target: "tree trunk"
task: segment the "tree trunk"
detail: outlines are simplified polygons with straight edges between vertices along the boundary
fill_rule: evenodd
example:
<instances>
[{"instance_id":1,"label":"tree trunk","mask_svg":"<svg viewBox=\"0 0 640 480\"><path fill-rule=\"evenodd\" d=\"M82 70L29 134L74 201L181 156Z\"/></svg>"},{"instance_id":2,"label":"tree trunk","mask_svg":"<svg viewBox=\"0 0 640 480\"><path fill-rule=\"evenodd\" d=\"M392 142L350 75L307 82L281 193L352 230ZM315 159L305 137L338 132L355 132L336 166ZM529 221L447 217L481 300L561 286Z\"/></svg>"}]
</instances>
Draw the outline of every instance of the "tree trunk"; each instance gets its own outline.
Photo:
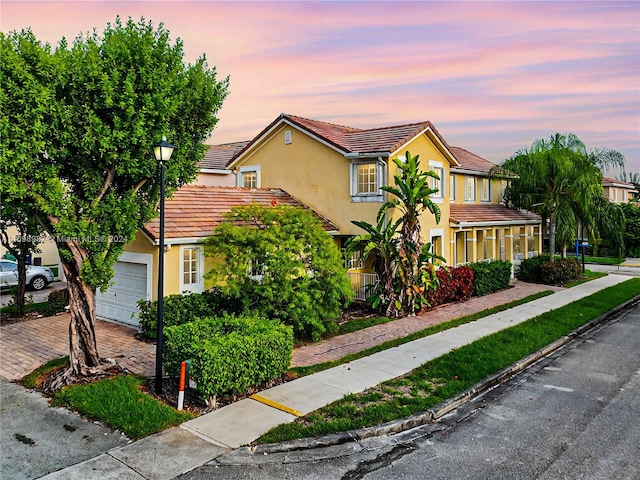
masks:
<instances>
[{"instance_id":1,"label":"tree trunk","mask_svg":"<svg viewBox=\"0 0 640 480\"><path fill-rule=\"evenodd\" d=\"M100 366L100 358L98 352L95 333L95 289L81 280L80 273L82 266L89 253L76 242L68 242L61 246L72 254L72 258L68 259L61 255L63 269L67 280L71 318L69 330L69 353L71 373L75 376L81 376L88 375L91 368Z\"/></svg>"},{"instance_id":2,"label":"tree trunk","mask_svg":"<svg viewBox=\"0 0 640 480\"><path fill-rule=\"evenodd\" d=\"M17 266L18 282L17 292L14 299L17 312L18 316L23 316L25 311L26 278L26 259L24 255L16 255Z\"/></svg>"},{"instance_id":3,"label":"tree trunk","mask_svg":"<svg viewBox=\"0 0 640 480\"><path fill-rule=\"evenodd\" d=\"M555 258L555 248L556 226L556 219L555 214L551 214L549 218L549 247L550 261L554 262Z\"/></svg>"}]
</instances>

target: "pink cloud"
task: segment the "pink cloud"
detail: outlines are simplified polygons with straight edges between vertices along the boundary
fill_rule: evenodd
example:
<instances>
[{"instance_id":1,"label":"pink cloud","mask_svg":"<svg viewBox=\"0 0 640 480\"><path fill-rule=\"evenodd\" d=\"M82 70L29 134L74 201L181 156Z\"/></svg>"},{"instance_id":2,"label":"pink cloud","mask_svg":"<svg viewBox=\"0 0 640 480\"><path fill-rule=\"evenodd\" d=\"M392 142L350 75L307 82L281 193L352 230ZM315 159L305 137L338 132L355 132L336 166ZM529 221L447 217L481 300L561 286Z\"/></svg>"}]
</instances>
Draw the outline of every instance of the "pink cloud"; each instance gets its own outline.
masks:
<instances>
[{"instance_id":1,"label":"pink cloud","mask_svg":"<svg viewBox=\"0 0 640 480\"><path fill-rule=\"evenodd\" d=\"M5 0L0 5L3 32L30 25L38 37L55 44L63 34L69 39L96 26L99 32L117 15L163 21L173 36L183 38L187 62L204 53L222 76L231 75L231 93L221 111L219 124L210 141L215 143L252 138L281 111L363 127L430 119L449 141L495 160L556 131L578 133L588 146L607 146L621 149L627 156L630 170L640 172L640 4L633 2L220 2L192 1L118 2L96 1L72 2L17 2Z\"/></svg>"}]
</instances>

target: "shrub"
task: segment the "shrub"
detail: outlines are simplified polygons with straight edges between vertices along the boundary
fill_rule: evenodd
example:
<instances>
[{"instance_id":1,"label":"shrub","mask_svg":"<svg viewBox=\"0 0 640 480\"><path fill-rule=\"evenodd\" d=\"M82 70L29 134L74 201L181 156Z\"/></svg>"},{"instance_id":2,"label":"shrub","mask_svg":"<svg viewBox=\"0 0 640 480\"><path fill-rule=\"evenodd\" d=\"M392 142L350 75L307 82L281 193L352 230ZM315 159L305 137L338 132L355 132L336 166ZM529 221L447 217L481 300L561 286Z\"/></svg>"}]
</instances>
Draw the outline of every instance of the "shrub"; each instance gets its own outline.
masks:
<instances>
[{"instance_id":1,"label":"shrub","mask_svg":"<svg viewBox=\"0 0 640 480\"><path fill-rule=\"evenodd\" d=\"M47 304L46 311L47 315L53 315L59 312L65 311L63 310L69 303L69 295L67 289L62 289L50 293L47 298Z\"/></svg>"},{"instance_id":2,"label":"shrub","mask_svg":"<svg viewBox=\"0 0 640 480\"><path fill-rule=\"evenodd\" d=\"M542 256L533 257L522 261L516 274L516 278L521 281L536 283L542 283L541 270L541 265L551 259L548 255L540 255Z\"/></svg>"},{"instance_id":3,"label":"shrub","mask_svg":"<svg viewBox=\"0 0 640 480\"><path fill-rule=\"evenodd\" d=\"M563 284L569 281L577 279L581 273L581 265L579 261L574 259L560 259L553 262L545 262L540 266L541 272L541 278L543 283L553 285Z\"/></svg>"},{"instance_id":4,"label":"shrub","mask_svg":"<svg viewBox=\"0 0 640 480\"><path fill-rule=\"evenodd\" d=\"M251 387L281 376L289 368L293 346L293 334L291 328L278 322L257 317L236 317L225 315L218 318L200 319L187 324L165 328L166 337L164 355L165 367L170 376L179 373L180 363L187 359L192 359L192 375L202 396L207 399L221 394L239 394Z\"/></svg>"},{"instance_id":5,"label":"shrub","mask_svg":"<svg viewBox=\"0 0 640 480\"><path fill-rule=\"evenodd\" d=\"M220 259L206 275L226 293L240 300L246 312L255 312L262 316L279 320L293 327L296 335L318 340L325 331L336 331L341 309L351 301L353 294L341 254L333 240L324 230L321 221L308 209L275 205L271 207L253 205L233 208L225 222L221 223L205 241L205 255Z\"/></svg>"},{"instance_id":6,"label":"shrub","mask_svg":"<svg viewBox=\"0 0 640 480\"><path fill-rule=\"evenodd\" d=\"M484 262L472 263L470 266L474 273L473 288L473 296L482 296L508 287L511 279L511 270L512 264L507 261L494 260L490 262Z\"/></svg>"},{"instance_id":7,"label":"shrub","mask_svg":"<svg viewBox=\"0 0 640 480\"><path fill-rule=\"evenodd\" d=\"M431 308L448 303L463 301L469 298L473 292L473 283L474 273L472 269L466 266L455 267L457 268L441 267L436 272L438 282L438 286L434 289L429 290L427 294L427 299Z\"/></svg>"},{"instance_id":8,"label":"shrub","mask_svg":"<svg viewBox=\"0 0 640 480\"><path fill-rule=\"evenodd\" d=\"M223 294L219 289L213 289L200 293L192 293L184 295L176 294L164 297L163 308L163 327L179 325L191 322L197 318L203 318L226 313L236 313L240 311L240 303L232 297ZM146 338L155 338L157 326L157 301L140 300L138 304L139 310L139 325L140 331Z\"/></svg>"}]
</instances>

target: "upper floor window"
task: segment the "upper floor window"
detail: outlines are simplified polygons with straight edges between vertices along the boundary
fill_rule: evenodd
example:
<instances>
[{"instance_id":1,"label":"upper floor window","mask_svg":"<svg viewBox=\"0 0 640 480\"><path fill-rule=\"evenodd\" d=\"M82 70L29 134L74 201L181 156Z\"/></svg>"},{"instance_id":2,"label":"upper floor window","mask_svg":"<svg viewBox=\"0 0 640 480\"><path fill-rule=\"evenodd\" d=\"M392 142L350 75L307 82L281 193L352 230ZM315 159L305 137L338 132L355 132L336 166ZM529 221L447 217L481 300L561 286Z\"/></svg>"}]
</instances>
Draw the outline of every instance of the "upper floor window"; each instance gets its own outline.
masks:
<instances>
[{"instance_id":1,"label":"upper floor window","mask_svg":"<svg viewBox=\"0 0 640 480\"><path fill-rule=\"evenodd\" d=\"M487 178L481 178L480 183L481 181L481 201L484 202L489 202L490 200L490 180Z\"/></svg>"},{"instance_id":2,"label":"upper floor window","mask_svg":"<svg viewBox=\"0 0 640 480\"><path fill-rule=\"evenodd\" d=\"M610 189L612 190L612 200L613 202L617 202L617 188L613 187L615 188Z\"/></svg>"},{"instance_id":3,"label":"upper floor window","mask_svg":"<svg viewBox=\"0 0 640 480\"><path fill-rule=\"evenodd\" d=\"M453 174L450 175L449 184L449 197L450 201L454 201L456 196L456 192L455 183L456 176Z\"/></svg>"},{"instance_id":4,"label":"upper floor window","mask_svg":"<svg viewBox=\"0 0 640 480\"><path fill-rule=\"evenodd\" d=\"M180 291L201 292L204 290L203 274L203 258L201 249L198 247L182 247L181 282Z\"/></svg>"},{"instance_id":5,"label":"upper floor window","mask_svg":"<svg viewBox=\"0 0 640 480\"><path fill-rule=\"evenodd\" d=\"M247 188L260 188L260 166L248 166L246 167L241 167L237 179L237 186Z\"/></svg>"},{"instance_id":6,"label":"upper floor window","mask_svg":"<svg viewBox=\"0 0 640 480\"><path fill-rule=\"evenodd\" d=\"M376 159L371 161L354 161L351 166L351 195L353 201L367 202L376 201L383 201L383 193L380 189L384 184L384 163Z\"/></svg>"},{"instance_id":7,"label":"upper floor window","mask_svg":"<svg viewBox=\"0 0 640 480\"><path fill-rule=\"evenodd\" d=\"M444 175L444 168L440 166L434 166L436 167L430 165L430 167L433 172L436 173L439 178L429 177L429 183L431 188L439 191L432 194L430 198L437 199L444 199L444 181L443 183Z\"/></svg>"},{"instance_id":8,"label":"upper floor window","mask_svg":"<svg viewBox=\"0 0 640 480\"><path fill-rule=\"evenodd\" d=\"M465 201L475 201L476 197L476 178L472 176L465 176Z\"/></svg>"}]
</instances>

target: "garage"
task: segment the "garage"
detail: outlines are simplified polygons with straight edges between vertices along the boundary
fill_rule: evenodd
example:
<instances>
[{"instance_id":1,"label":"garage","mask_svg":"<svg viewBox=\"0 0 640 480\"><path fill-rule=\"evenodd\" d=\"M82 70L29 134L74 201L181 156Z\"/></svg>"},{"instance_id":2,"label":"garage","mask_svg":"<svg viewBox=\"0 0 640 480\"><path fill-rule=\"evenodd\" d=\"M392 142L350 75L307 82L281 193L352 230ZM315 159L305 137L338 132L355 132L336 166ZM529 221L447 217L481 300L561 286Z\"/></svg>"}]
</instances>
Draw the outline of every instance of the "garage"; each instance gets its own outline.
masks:
<instances>
[{"instance_id":1,"label":"garage","mask_svg":"<svg viewBox=\"0 0 640 480\"><path fill-rule=\"evenodd\" d=\"M96 314L98 318L113 321L137 328L139 324L137 302L141 299L148 299L148 284L147 265L143 263L138 263L119 260L114 265L114 274L113 283L106 292L96 291Z\"/></svg>"}]
</instances>

